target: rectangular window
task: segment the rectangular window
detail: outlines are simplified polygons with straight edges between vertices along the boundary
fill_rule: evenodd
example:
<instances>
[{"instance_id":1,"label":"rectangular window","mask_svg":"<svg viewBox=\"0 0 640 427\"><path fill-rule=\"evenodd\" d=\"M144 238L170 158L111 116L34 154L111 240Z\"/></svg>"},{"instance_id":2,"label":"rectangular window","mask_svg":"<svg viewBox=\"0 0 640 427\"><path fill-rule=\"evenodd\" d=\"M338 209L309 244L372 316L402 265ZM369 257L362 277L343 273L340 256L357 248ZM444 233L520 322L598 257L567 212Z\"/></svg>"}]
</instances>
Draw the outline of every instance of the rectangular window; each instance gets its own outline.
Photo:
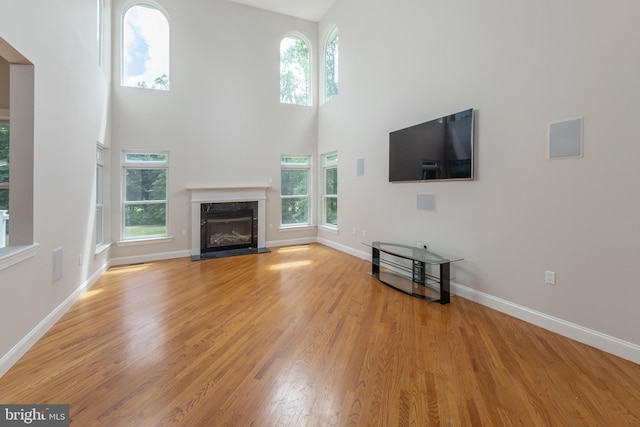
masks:
<instances>
[{"instance_id":1,"label":"rectangular window","mask_svg":"<svg viewBox=\"0 0 640 427\"><path fill-rule=\"evenodd\" d=\"M104 168L104 149L99 146L96 151L96 204L95 221L96 231L95 229L96 246L101 246L104 242Z\"/></svg>"},{"instance_id":2,"label":"rectangular window","mask_svg":"<svg viewBox=\"0 0 640 427\"><path fill-rule=\"evenodd\" d=\"M9 228L8 224L9 216L9 137L10 131L9 122L5 120L0 120L0 248L3 247L8 246L8 240Z\"/></svg>"},{"instance_id":3,"label":"rectangular window","mask_svg":"<svg viewBox=\"0 0 640 427\"><path fill-rule=\"evenodd\" d=\"M158 152L149 153L139 152L125 152L123 162L123 193L124 197L123 208L123 228L122 232L123 240L129 240L168 236L167 223L167 213L168 153Z\"/></svg>"},{"instance_id":4,"label":"rectangular window","mask_svg":"<svg viewBox=\"0 0 640 427\"><path fill-rule=\"evenodd\" d=\"M322 224L332 228L337 229L338 209L338 156L335 152L323 156L323 215Z\"/></svg>"},{"instance_id":5,"label":"rectangular window","mask_svg":"<svg viewBox=\"0 0 640 427\"><path fill-rule=\"evenodd\" d=\"M281 156L281 226L301 226L310 224L310 167L311 165L310 156Z\"/></svg>"}]
</instances>

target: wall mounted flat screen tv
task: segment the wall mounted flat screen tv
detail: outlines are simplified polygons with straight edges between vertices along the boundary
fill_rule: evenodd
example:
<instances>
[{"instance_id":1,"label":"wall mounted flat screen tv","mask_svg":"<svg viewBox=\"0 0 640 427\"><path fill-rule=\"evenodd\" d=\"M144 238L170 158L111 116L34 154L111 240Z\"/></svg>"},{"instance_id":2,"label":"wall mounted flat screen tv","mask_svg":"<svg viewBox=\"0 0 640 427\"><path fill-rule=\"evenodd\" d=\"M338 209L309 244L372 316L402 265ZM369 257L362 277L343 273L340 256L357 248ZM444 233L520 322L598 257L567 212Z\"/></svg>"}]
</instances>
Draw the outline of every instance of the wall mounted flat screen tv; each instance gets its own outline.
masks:
<instances>
[{"instance_id":1,"label":"wall mounted flat screen tv","mask_svg":"<svg viewBox=\"0 0 640 427\"><path fill-rule=\"evenodd\" d=\"M444 180L472 180L474 168L473 156L474 134L474 109L469 109L406 128L391 132L389 136L389 182Z\"/></svg>"}]
</instances>

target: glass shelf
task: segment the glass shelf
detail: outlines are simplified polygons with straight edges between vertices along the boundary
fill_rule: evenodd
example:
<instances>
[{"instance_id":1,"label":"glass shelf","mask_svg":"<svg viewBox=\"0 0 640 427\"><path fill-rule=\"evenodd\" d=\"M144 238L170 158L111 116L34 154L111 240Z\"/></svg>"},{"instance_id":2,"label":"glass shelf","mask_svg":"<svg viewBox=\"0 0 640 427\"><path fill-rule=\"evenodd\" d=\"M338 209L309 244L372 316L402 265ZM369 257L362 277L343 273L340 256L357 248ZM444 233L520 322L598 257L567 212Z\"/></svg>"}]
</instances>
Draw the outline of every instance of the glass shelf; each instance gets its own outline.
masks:
<instances>
[{"instance_id":1,"label":"glass shelf","mask_svg":"<svg viewBox=\"0 0 640 427\"><path fill-rule=\"evenodd\" d=\"M436 253L424 248L420 248L399 244L383 242L362 243L372 249L372 274L383 283L396 289L416 297L445 304L450 303L450 263L463 260L463 258L450 256ZM430 271L435 265L440 270L437 275Z\"/></svg>"}]
</instances>

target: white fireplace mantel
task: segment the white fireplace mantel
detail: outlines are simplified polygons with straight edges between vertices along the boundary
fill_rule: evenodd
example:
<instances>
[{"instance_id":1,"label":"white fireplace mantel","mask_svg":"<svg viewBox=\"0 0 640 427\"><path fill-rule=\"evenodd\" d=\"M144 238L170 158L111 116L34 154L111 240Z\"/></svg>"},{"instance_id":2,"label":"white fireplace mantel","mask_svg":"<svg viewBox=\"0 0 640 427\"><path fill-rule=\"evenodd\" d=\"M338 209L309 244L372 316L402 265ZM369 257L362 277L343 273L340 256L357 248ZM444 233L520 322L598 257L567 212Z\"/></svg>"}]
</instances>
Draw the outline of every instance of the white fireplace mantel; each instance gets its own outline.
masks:
<instances>
[{"instance_id":1,"label":"white fireplace mantel","mask_svg":"<svg viewBox=\"0 0 640 427\"><path fill-rule=\"evenodd\" d=\"M253 186L200 186L186 187L191 195L191 256L195 257L200 255L200 214L201 210L200 205L204 203L249 202L258 201L258 247L263 249L266 245L266 191L271 186L259 185Z\"/></svg>"}]
</instances>

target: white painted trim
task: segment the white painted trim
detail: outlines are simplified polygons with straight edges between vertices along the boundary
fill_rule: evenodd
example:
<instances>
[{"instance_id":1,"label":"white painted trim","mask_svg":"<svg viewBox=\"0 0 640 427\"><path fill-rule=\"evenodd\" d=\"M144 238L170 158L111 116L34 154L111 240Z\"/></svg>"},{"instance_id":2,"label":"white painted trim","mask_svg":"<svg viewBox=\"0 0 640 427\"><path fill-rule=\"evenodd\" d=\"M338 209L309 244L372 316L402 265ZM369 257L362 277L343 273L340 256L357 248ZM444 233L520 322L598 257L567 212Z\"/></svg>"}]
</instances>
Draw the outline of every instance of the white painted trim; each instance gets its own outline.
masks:
<instances>
[{"instance_id":1,"label":"white painted trim","mask_svg":"<svg viewBox=\"0 0 640 427\"><path fill-rule=\"evenodd\" d=\"M451 293L458 296L496 310L537 326L630 361L640 364L640 345L635 344L549 315L456 283L451 281ZM318 242L325 245L371 262L371 253L367 251L361 251L323 239L318 238Z\"/></svg>"},{"instance_id":2,"label":"white painted trim","mask_svg":"<svg viewBox=\"0 0 640 427\"><path fill-rule=\"evenodd\" d=\"M114 258L111 259L111 266L123 265L127 265L139 263L150 262L170 259L190 257L191 253L188 249L179 251L160 253L148 254L135 256Z\"/></svg>"},{"instance_id":3,"label":"white painted trim","mask_svg":"<svg viewBox=\"0 0 640 427\"><path fill-rule=\"evenodd\" d=\"M85 281L70 295L59 305L52 311L8 352L0 359L0 378L46 333L73 305L84 293L94 285L105 271L110 267L110 263L107 262Z\"/></svg>"},{"instance_id":4,"label":"white painted trim","mask_svg":"<svg viewBox=\"0 0 640 427\"><path fill-rule=\"evenodd\" d=\"M123 240L116 242L116 246L121 247L133 246L144 245L161 244L170 243L173 241L173 236L162 236L158 237L153 237Z\"/></svg>"},{"instance_id":5,"label":"white painted trim","mask_svg":"<svg viewBox=\"0 0 640 427\"><path fill-rule=\"evenodd\" d=\"M254 190L265 191L272 187L269 185L248 185L244 186L189 186L185 188L189 191L207 191L211 190L218 191L228 191L233 192L238 190L243 191L250 190Z\"/></svg>"},{"instance_id":6,"label":"white painted trim","mask_svg":"<svg viewBox=\"0 0 640 427\"><path fill-rule=\"evenodd\" d=\"M549 315L473 289L456 283L451 283L451 290L453 294L496 310L563 336L631 361L640 365L640 346L567 321Z\"/></svg>"},{"instance_id":7,"label":"white painted trim","mask_svg":"<svg viewBox=\"0 0 640 427\"><path fill-rule=\"evenodd\" d=\"M0 248L0 271L8 268L12 266L35 256L37 252L37 247L40 245L36 243L35 244L23 246L9 246L4 248Z\"/></svg>"},{"instance_id":8,"label":"white painted trim","mask_svg":"<svg viewBox=\"0 0 640 427\"><path fill-rule=\"evenodd\" d=\"M191 194L191 256L199 256L201 251L200 232L201 210L201 204L206 203L249 202L258 202L258 248L266 248L266 192L269 186L254 185L254 186L231 186L186 187Z\"/></svg>"},{"instance_id":9,"label":"white painted trim","mask_svg":"<svg viewBox=\"0 0 640 427\"><path fill-rule=\"evenodd\" d=\"M371 262L371 252L361 251L323 238L317 238L317 242L324 245L346 253L362 259L366 261Z\"/></svg>"},{"instance_id":10,"label":"white painted trim","mask_svg":"<svg viewBox=\"0 0 640 427\"><path fill-rule=\"evenodd\" d=\"M269 241L265 244L267 248L274 247L291 246L309 244L317 242L317 238L313 237L303 238L283 240L273 241Z\"/></svg>"}]
</instances>

